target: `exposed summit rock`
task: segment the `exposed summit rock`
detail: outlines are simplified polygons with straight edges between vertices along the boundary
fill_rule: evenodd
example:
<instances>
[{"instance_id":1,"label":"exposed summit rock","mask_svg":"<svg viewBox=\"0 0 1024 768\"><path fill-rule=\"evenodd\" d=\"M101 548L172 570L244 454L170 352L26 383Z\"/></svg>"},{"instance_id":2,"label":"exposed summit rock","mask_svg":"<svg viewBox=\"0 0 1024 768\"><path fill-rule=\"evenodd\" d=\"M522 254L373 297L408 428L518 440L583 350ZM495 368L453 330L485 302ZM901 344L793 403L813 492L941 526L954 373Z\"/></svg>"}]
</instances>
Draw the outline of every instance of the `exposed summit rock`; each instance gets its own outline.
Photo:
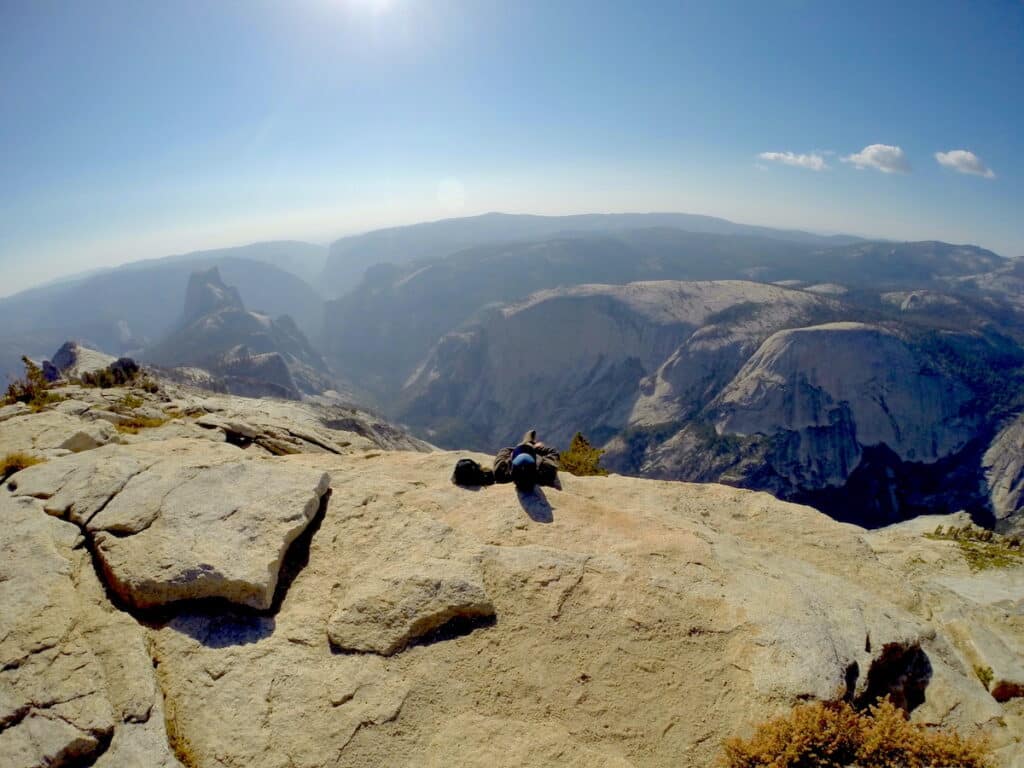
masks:
<instances>
[{"instance_id":1,"label":"exposed summit rock","mask_svg":"<svg viewBox=\"0 0 1024 768\"><path fill-rule=\"evenodd\" d=\"M43 365L44 372L50 381L54 381L60 378L79 378L86 373L94 373L106 368L116 361L115 357L83 346L73 341L68 341L62 345L49 361L45 361Z\"/></svg>"},{"instance_id":2,"label":"exposed summit rock","mask_svg":"<svg viewBox=\"0 0 1024 768\"><path fill-rule=\"evenodd\" d=\"M189 278L186 294L183 322L186 326L207 315L227 309L245 311L241 296L236 288L224 284L217 267L212 267L208 270L193 272Z\"/></svg>"},{"instance_id":3,"label":"exposed summit rock","mask_svg":"<svg viewBox=\"0 0 1024 768\"><path fill-rule=\"evenodd\" d=\"M17 474L14 495L44 499L46 512L79 523L93 540L112 589L126 602L142 609L180 600L216 597L261 610L271 607L282 561L289 545L311 523L330 481L326 473L246 457L234 446L192 439L97 450L32 467Z\"/></svg>"},{"instance_id":4,"label":"exposed summit rock","mask_svg":"<svg viewBox=\"0 0 1024 768\"><path fill-rule=\"evenodd\" d=\"M356 579L329 620L328 635L335 648L351 651L366 651L389 655L401 650L411 642L455 619L486 619L494 616L494 608L475 569L453 561L425 560L409 565L403 565L383 573L370 573Z\"/></svg>"},{"instance_id":5,"label":"exposed summit rock","mask_svg":"<svg viewBox=\"0 0 1024 768\"><path fill-rule=\"evenodd\" d=\"M807 507L737 488L620 477L562 477L562 488L520 494L510 484L469 491L450 483L451 466L465 454L387 448L426 448L365 414L312 403L253 401L164 384L156 393L62 387L68 417L85 422L109 405L117 416L164 412L169 422L119 433L125 442L56 458L13 474L0 494L0 753L18 766L177 767L175 755L189 768L312 768L433 765L668 766L714 764L723 741L802 701L843 697L862 707L888 694L915 721L988 737L1001 768L1020 762L1024 723L1021 671L1024 568L1014 563L974 572L955 541L927 538L937 524L963 524L965 517L923 519L871 532L835 521ZM177 598L225 596L216 605ZM290 451L270 451L272 431Z\"/></svg>"}]
</instances>

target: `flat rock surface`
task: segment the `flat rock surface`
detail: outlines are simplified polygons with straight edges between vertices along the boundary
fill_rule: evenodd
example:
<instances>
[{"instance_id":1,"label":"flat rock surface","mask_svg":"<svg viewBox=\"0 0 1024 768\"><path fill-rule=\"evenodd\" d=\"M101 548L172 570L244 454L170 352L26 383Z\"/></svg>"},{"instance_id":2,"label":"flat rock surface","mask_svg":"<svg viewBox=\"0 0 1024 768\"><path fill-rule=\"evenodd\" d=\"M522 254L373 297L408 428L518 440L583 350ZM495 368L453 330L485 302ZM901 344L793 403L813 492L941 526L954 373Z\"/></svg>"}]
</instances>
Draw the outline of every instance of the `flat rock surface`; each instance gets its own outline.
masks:
<instances>
[{"instance_id":1,"label":"flat rock surface","mask_svg":"<svg viewBox=\"0 0 1024 768\"><path fill-rule=\"evenodd\" d=\"M458 453L284 456L280 461L329 472L333 494L279 610L273 617L186 612L151 633L174 742L197 766L560 765L643 766L710 765L724 740L803 699L888 692L908 698L924 692L914 718L989 736L1007 766L1020 754L1020 701L995 702L936 617L955 608L988 625L1002 619L932 581L936 573L971 578L959 555L913 531L869 533L769 496L717 486L612 478L563 478L564 489L522 495L509 485L466 491L447 482ZM465 580L473 573L494 609L494 618L455 621L384 657L379 649L406 635L407 620L436 595L443 606L456 603L441 585L446 578ZM895 555L901 547L933 561L928 568ZM229 725L209 720L210 707L229 712ZM343 636L363 640L363 649L336 647ZM424 574L436 574L434 591L424 589Z\"/></svg>"},{"instance_id":2,"label":"flat rock surface","mask_svg":"<svg viewBox=\"0 0 1024 768\"><path fill-rule=\"evenodd\" d=\"M455 619L486 619L494 616L494 607L476 570L454 561L426 560L380 572L354 576L352 585L329 620L328 635L334 647L349 651L367 651L389 655L401 650L411 642Z\"/></svg>"},{"instance_id":3,"label":"flat rock surface","mask_svg":"<svg viewBox=\"0 0 1024 768\"><path fill-rule=\"evenodd\" d=\"M132 618L110 606L75 525L46 515L37 500L0 494L0 616L0 763L6 768L27 768L87 765L104 758L111 744L137 744L140 731L160 734L149 741L141 760L94 764L167 768L178 767L164 736L160 696L142 628Z\"/></svg>"},{"instance_id":4,"label":"flat rock surface","mask_svg":"<svg viewBox=\"0 0 1024 768\"><path fill-rule=\"evenodd\" d=\"M1024 699L1016 690L1024 626L1024 568L1013 566L973 572L955 542L925 538L937 525L964 524L962 518L926 519L870 532L766 495L717 485L562 475L563 488L521 493L509 484L467 491L449 483L452 467L465 454L385 450L376 442L387 430L340 431L327 426L321 409L179 393L125 402L125 392L68 389L82 422L96 409L161 409L170 422L121 436L127 441L57 458L14 474L0 492L0 754L14 766L189 768L316 768L396 766L711 766L723 741L802 701L848 695L861 704L886 694L912 708L913 720L988 737L1002 768L1024 761ZM270 423L297 452L277 455L242 432L267 436ZM991 666L990 691L976 669ZM200 427L203 415L215 415L221 423ZM187 600L213 595L230 602Z\"/></svg>"},{"instance_id":5,"label":"flat rock surface","mask_svg":"<svg viewBox=\"0 0 1024 768\"><path fill-rule=\"evenodd\" d=\"M90 535L112 589L131 606L145 608L180 600L216 597L258 609L271 607L281 562L289 545L311 523L329 483L325 472L252 457L234 446L195 440L171 440L166 442L123 446L55 460L24 471L17 476L14 494L45 499L46 511L81 524Z\"/></svg>"},{"instance_id":6,"label":"flat rock surface","mask_svg":"<svg viewBox=\"0 0 1024 768\"><path fill-rule=\"evenodd\" d=\"M0 455L11 452L26 452L42 456L57 456L72 452L80 452L118 441L119 435L111 424L103 421L87 421L74 414L54 410L36 414L25 414L0 421Z\"/></svg>"}]
</instances>

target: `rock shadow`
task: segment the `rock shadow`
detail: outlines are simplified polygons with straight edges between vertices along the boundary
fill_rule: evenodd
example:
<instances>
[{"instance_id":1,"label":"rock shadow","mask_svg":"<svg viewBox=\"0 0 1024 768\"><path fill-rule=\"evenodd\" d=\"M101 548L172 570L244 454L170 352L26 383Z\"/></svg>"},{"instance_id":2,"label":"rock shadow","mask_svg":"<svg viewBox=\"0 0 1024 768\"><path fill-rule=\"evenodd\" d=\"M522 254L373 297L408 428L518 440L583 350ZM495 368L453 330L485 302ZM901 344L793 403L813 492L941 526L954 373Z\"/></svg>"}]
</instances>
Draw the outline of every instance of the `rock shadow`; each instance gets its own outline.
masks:
<instances>
[{"instance_id":1,"label":"rock shadow","mask_svg":"<svg viewBox=\"0 0 1024 768\"><path fill-rule=\"evenodd\" d=\"M193 638L208 648L219 649L235 646L253 644L271 636L276 628L276 621L274 617L252 613L248 614L233 610L216 613L213 604L203 605L202 610L177 616L171 619L165 626Z\"/></svg>"},{"instance_id":2,"label":"rock shadow","mask_svg":"<svg viewBox=\"0 0 1024 768\"><path fill-rule=\"evenodd\" d=\"M933 669L927 654L918 644L886 643L878 657L873 660L867 673L864 690L853 700L855 708L863 709L888 696L892 704L909 713L925 702L925 691L931 680ZM847 685L856 680L856 669L847 669Z\"/></svg>"},{"instance_id":3,"label":"rock shadow","mask_svg":"<svg viewBox=\"0 0 1024 768\"><path fill-rule=\"evenodd\" d=\"M538 523L549 524L554 522L553 510L544 492L540 486L535 486L530 492L516 489L517 497L521 506L531 520Z\"/></svg>"},{"instance_id":4,"label":"rock shadow","mask_svg":"<svg viewBox=\"0 0 1024 768\"><path fill-rule=\"evenodd\" d=\"M276 627L275 616L279 611L294 580L308 564L312 540L320 528L326 513L331 492L329 488L321 499L319 508L308 526L290 545L282 561L273 601L269 610L259 610L236 604L221 598L209 598L177 602L151 609L129 611L142 623L152 628L169 628L192 637L208 648L218 648L255 643L272 635Z\"/></svg>"},{"instance_id":5,"label":"rock shadow","mask_svg":"<svg viewBox=\"0 0 1024 768\"><path fill-rule=\"evenodd\" d=\"M495 626L498 618L493 614L488 616L456 616L438 627L414 639L407 645L406 649L418 646L426 646L468 635L479 629L483 629Z\"/></svg>"}]
</instances>

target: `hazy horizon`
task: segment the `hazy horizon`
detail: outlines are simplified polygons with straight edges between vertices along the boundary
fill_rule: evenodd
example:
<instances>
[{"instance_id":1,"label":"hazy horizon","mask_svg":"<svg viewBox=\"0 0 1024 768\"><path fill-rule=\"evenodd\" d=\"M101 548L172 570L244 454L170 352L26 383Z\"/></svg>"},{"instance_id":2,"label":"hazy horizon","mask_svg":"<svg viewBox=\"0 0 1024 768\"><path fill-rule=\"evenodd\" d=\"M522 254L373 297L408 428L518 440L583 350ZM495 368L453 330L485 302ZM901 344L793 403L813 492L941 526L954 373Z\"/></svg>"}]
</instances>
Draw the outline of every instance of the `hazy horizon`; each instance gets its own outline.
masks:
<instances>
[{"instance_id":1,"label":"hazy horizon","mask_svg":"<svg viewBox=\"0 0 1024 768\"><path fill-rule=\"evenodd\" d=\"M956 2L900 4L781 3L647 4L632 9L579 3L506 5L415 0L304 0L286 5L260 1L237 5L185 2L163 7L108 0L75 6L54 3L6 4L0 12L0 80L9 118L1 125L0 296L85 270L175 254L285 238L322 244L372 229L495 211L540 214L675 211L715 216L746 224L902 240L938 240L979 245L1007 257L1024 257L1024 155L1019 84L1024 81L1024 4L1006 1L971 7Z\"/></svg>"}]
</instances>

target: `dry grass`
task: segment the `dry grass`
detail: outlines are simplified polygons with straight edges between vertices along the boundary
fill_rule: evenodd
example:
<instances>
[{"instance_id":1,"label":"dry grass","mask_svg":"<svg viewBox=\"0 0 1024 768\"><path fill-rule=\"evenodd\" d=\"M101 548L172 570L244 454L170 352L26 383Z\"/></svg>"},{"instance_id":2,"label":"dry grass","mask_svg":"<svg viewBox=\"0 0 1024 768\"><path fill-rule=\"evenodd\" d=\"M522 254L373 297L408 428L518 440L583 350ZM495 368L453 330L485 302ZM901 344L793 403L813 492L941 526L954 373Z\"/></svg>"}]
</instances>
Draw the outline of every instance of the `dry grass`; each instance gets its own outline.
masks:
<instances>
[{"instance_id":1,"label":"dry grass","mask_svg":"<svg viewBox=\"0 0 1024 768\"><path fill-rule=\"evenodd\" d=\"M2 482L15 473L28 467L42 463L46 460L23 452L13 452L5 455L0 461L0 482Z\"/></svg>"},{"instance_id":2,"label":"dry grass","mask_svg":"<svg viewBox=\"0 0 1024 768\"><path fill-rule=\"evenodd\" d=\"M858 712L845 702L819 703L796 706L789 715L762 723L750 739L731 739L724 744L723 768L842 768L853 765L863 768L990 768L993 764L991 754L984 742L963 738L952 732L929 729L909 722L903 712L886 699L863 712Z\"/></svg>"},{"instance_id":3,"label":"dry grass","mask_svg":"<svg viewBox=\"0 0 1024 768\"><path fill-rule=\"evenodd\" d=\"M136 434L142 429L149 429L161 426L169 421L169 419L163 418L155 418L134 416L129 419L115 425L117 431L124 434Z\"/></svg>"}]
</instances>

